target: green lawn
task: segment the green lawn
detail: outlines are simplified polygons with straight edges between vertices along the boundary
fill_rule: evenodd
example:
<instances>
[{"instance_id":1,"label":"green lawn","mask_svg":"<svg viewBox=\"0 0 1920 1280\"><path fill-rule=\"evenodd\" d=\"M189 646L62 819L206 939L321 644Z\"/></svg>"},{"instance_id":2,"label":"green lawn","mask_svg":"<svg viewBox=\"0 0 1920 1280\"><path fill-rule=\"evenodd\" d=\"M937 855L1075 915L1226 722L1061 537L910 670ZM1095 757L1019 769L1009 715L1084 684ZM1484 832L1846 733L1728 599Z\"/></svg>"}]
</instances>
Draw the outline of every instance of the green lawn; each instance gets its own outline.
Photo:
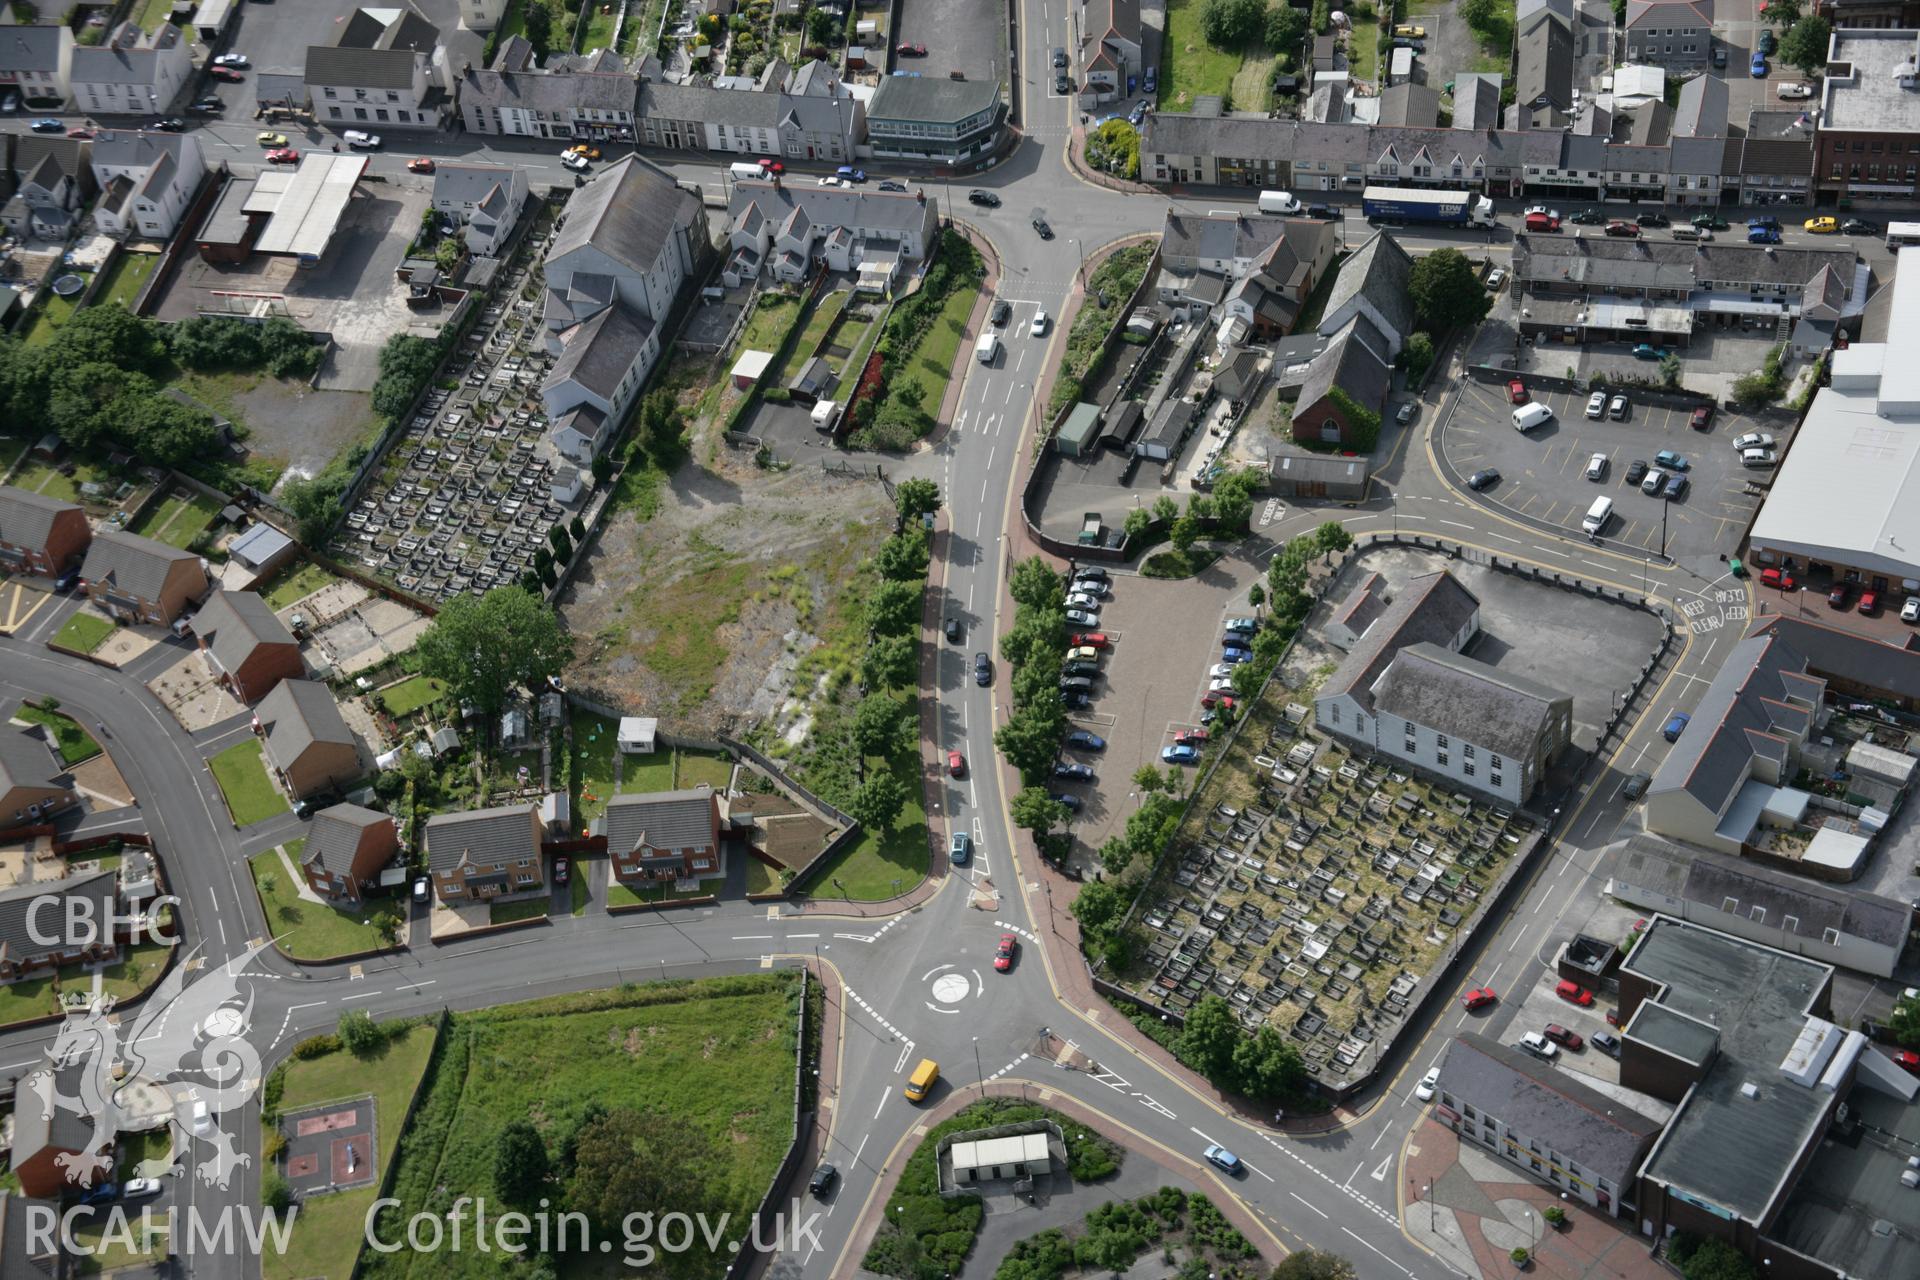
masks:
<instances>
[{"instance_id":1,"label":"green lawn","mask_svg":"<svg viewBox=\"0 0 1920 1280\"><path fill-rule=\"evenodd\" d=\"M604 811L607 803L615 793L613 763L617 740L617 721L588 712L576 711L572 717L571 805L575 823L581 828Z\"/></svg>"},{"instance_id":2,"label":"green lawn","mask_svg":"<svg viewBox=\"0 0 1920 1280\"><path fill-rule=\"evenodd\" d=\"M810 894L819 899L844 898L862 901L882 900L912 889L927 876L930 859L929 834L925 812L918 749L900 753L885 762L870 758L869 766L888 765L906 789L908 800L894 826L882 834L865 829L859 842L838 852L822 872L811 880Z\"/></svg>"},{"instance_id":3,"label":"green lawn","mask_svg":"<svg viewBox=\"0 0 1920 1280\"><path fill-rule=\"evenodd\" d=\"M619 9L617 2L605 5L597 3L588 6L588 21L576 29L576 52L586 53L599 49L611 49L613 45L614 25Z\"/></svg>"},{"instance_id":4,"label":"green lawn","mask_svg":"<svg viewBox=\"0 0 1920 1280\"><path fill-rule=\"evenodd\" d=\"M132 16L142 30L152 32L169 20L173 6L173 0L137 0Z\"/></svg>"},{"instance_id":5,"label":"green lawn","mask_svg":"<svg viewBox=\"0 0 1920 1280\"><path fill-rule=\"evenodd\" d=\"M59 296L49 288L45 290L21 335L26 346L40 346L50 343L55 333L76 313L79 294L68 297Z\"/></svg>"},{"instance_id":6,"label":"green lawn","mask_svg":"<svg viewBox=\"0 0 1920 1280\"><path fill-rule=\"evenodd\" d=\"M1201 33L1201 15L1206 0L1167 0L1157 107L1165 111L1189 111L1196 97L1206 95L1229 95L1244 58L1240 53L1221 50L1209 44ZM1237 101L1231 104L1236 109L1241 106Z\"/></svg>"},{"instance_id":7,"label":"green lawn","mask_svg":"<svg viewBox=\"0 0 1920 1280\"><path fill-rule=\"evenodd\" d=\"M624 794L640 794L673 790L676 786L675 773L675 753L669 749L656 751L649 755L628 755L622 762L620 792Z\"/></svg>"},{"instance_id":8,"label":"green lawn","mask_svg":"<svg viewBox=\"0 0 1920 1280\"><path fill-rule=\"evenodd\" d=\"M799 316L800 300L795 294L762 294L733 351L734 360L744 351L755 350L775 354Z\"/></svg>"},{"instance_id":9,"label":"green lawn","mask_svg":"<svg viewBox=\"0 0 1920 1280\"><path fill-rule=\"evenodd\" d=\"M87 991L91 989L91 976L85 965L63 966L56 978L43 975L0 985L0 1027L26 1019L59 1013L58 990ZM120 997L131 996L159 978L168 950L164 944L148 943L135 947L128 958L106 968L102 975L102 990Z\"/></svg>"},{"instance_id":10,"label":"green lawn","mask_svg":"<svg viewBox=\"0 0 1920 1280\"><path fill-rule=\"evenodd\" d=\"M281 949L296 960L318 961L392 946L391 934L371 922L376 903L354 908L337 907L303 898L286 862L290 861L297 872L303 839L288 843L288 860L272 849L251 858L249 866L267 917L268 927Z\"/></svg>"},{"instance_id":11,"label":"green lawn","mask_svg":"<svg viewBox=\"0 0 1920 1280\"><path fill-rule=\"evenodd\" d=\"M122 1179L141 1175L138 1171L141 1165L151 1162L164 1161L169 1154L172 1145L170 1129L163 1124L162 1128L131 1134L123 1134L118 1138L119 1158L118 1170Z\"/></svg>"},{"instance_id":12,"label":"green lawn","mask_svg":"<svg viewBox=\"0 0 1920 1280\"><path fill-rule=\"evenodd\" d=\"M795 345L793 359L806 360L825 336L829 328L839 316L849 298L846 290L836 290L824 294L808 319L805 327Z\"/></svg>"},{"instance_id":13,"label":"green lawn","mask_svg":"<svg viewBox=\"0 0 1920 1280\"><path fill-rule=\"evenodd\" d=\"M732 760L724 754L684 750L676 753L676 787L683 789L707 784L717 792L724 791L732 775Z\"/></svg>"},{"instance_id":14,"label":"green lawn","mask_svg":"<svg viewBox=\"0 0 1920 1280\"><path fill-rule=\"evenodd\" d=\"M1510 69L1516 17L1515 0L1496 0L1493 15L1483 30L1476 30L1480 48L1467 71L1474 72L1505 74Z\"/></svg>"},{"instance_id":15,"label":"green lawn","mask_svg":"<svg viewBox=\"0 0 1920 1280\"><path fill-rule=\"evenodd\" d=\"M339 579L318 565L300 560L277 572L261 593L268 606L275 610L285 608Z\"/></svg>"},{"instance_id":16,"label":"green lawn","mask_svg":"<svg viewBox=\"0 0 1920 1280\"><path fill-rule=\"evenodd\" d=\"M965 326L979 293L978 287L962 285L949 293L931 327L921 340L903 369L889 376L890 381L897 376L918 384L923 393L922 408L929 417L937 419L941 411L944 394L952 374Z\"/></svg>"},{"instance_id":17,"label":"green lawn","mask_svg":"<svg viewBox=\"0 0 1920 1280\"><path fill-rule=\"evenodd\" d=\"M438 702L445 696L446 686L440 680L422 675L416 675L379 691L377 696L390 714L398 720Z\"/></svg>"},{"instance_id":18,"label":"green lawn","mask_svg":"<svg viewBox=\"0 0 1920 1280\"><path fill-rule=\"evenodd\" d=\"M775 869L747 854L746 867L746 893L753 894L777 892L780 886L780 875Z\"/></svg>"},{"instance_id":19,"label":"green lawn","mask_svg":"<svg viewBox=\"0 0 1920 1280\"><path fill-rule=\"evenodd\" d=\"M116 623L97 614L84 611L74 614L52 637L53 643L78 652L90 654L100 647L114 631Z\"/></svg>"},{"instance_id":20,"label":"green lawn","mask_svg":"<svg viewBox=\"0 0 1920 1280\"><path fill-rule=\"evenodd\" d=\"M81 501L80 486L91 481L113 486L113 478L95 463L75 458L75 474L71 477L61 474L53 464L31 460L23 463L12 481L13 486L65 501L76 502Z\"/></svg>"},{"instance_id":21,"label":"green lawn","mask_svg":"<svg viewBox=\"0 0 1920 1280\"><path fill-rule=\"evenodd\" d=\"M99 743L72 718L58 711L50 711L30 703L21 706L13 715L16 719L46 727L52 735L63 765L71 766L92 758L102 752Z\"/></svg>"},{"instance_id":22,"label":"green lawn","mask_svg":"<svg viewBox=\"0 0 1920 1280\"><path fill-rule=\"evenodd\" d=\"M435 1038L435 1027L422 1024L389 1041L370 1062L340 1051L308 1060L290 1059L286 1065L280 1106L282 1111L371 1094L374 1098L379 1153L375 1167L383 1169L393 1160L408 1102L431 1057ZM344 1280L352 1275L363 1236L362 1224L379 1192L375 1186L310 1198L301 1205L284 1255L266 1251L262 1260L262 1280L299 1280L321 1276Z\"/></svg>"},{"instance_id":23,"label":"green lawn","mask_svg":"<svg viewBox=\"0 0 1920 1280\"><path fill-rule=\"evenodd\" d=\"M713 877L697 882L694 888L681 890L674 881L661 881L636 889L616 880L610 879L607 891L608 907L628 906L637 904L680 900L718 895L724 886L724 877Z\"/></svg>"},{"instance_id":24,"label":"green lawn","mask_svg":"<svg viewBox=\"0 0 1920 1280\"><path fill-rule=\"evenodd\" d=\"M244 827L288 811L289 806L282 794L273 784L264 765L262 742L256 738L250 738L212 757L209 763L237 826Z\"/></svg>"},{"instance_id":25,"label":"green lawn","mask_svg":"<svg viewBox=\"0 0 1920 1280\"><path fill-rule=\"evenodd\" d=\"M732 1214L726 1233L740 1233L790 1142L796 1053L790 997L792 974L756 974L694 983L650 983L456 1015L394 1165L392 1195L401 1202L382 1218L376 1232L382 1239L404 1238L404 1223L420 1212L445 1212L453 1197L468 1195L499 1203L493 1184L494 1154L504 1127L529 1116L552 1152L578 1128L590 1108L657 1110L704 1139L712 1156L708 1180L720 1211ZM430 1253L366 1251L359 1274L367 1280L492 1280L509 1273L497 1254L444 1249ZM578 1262L565 1275L632 1274L627 1269ZM311 1263L303 1270L269 1268L266 1280L321 1274ZM675 1267L672 1274L718 1275L721 1266ZM345 1234L352 1243L363 1238L357 1218ZM325 1272L339 1280L349 1275L343 1262Z\"/></svg>"},{"instance_id":26,"label":"green lawn","mask_svg":"<svg viewBox=\"0 0 1920 1280\"><path fill-rule=\"evenodd\" d=\"M544 894L538 897L507 902L494 902L489 905L489 919L491 924L497 925L544 917L548 914L549 897Z\"/></svg>"},{"instance_id":27,"label":"green lawn","mask_svg":"<svg viewBox=\"0 0 1920 1280\"><path fill-rule=\"evenodd\" d=\"M201 495L175 492L150 509L129 531L183 550L213 524L221 509L219 504Z\"/></svg>"}]
</instances>

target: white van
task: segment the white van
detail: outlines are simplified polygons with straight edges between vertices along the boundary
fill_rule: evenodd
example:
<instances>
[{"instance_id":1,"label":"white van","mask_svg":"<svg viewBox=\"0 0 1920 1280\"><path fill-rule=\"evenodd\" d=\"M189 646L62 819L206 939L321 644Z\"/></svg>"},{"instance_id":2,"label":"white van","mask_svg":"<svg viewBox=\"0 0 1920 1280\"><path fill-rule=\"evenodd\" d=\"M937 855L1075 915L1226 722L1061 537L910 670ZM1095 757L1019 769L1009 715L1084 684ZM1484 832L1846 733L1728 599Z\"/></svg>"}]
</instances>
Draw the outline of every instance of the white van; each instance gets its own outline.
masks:
<instances>
[{"instance_id":1,"label":"white van","mask_svg":"<svg viewBox=\"0 0 1920 1280\"><path fill-rule=\"evenodd\" d=\"M1512 421L1516 430L1524 432L1543 424L1554 417L1552 410L1545 405L1537 402L1517 407L1512 412Z\"/></svg>"},{"instance_id":2,"label":"white van","mask_svg":"<svg viewBox=\"0 0 1920 1280\"><path fill-rule=\"evenodd\" d=\"M345 130L341 136L350 148L358 150L379 150L382 143L380 136L356 130Z\"/></svg>"},{"instance_id":3,"label":"white van","mask_svg":"<svg viewBox=\"0 0 1920 1280\"><path fill-rule=\"evenodd\" d=\"M1594 500L1583 521L1583 530L1590 535L1596 535L1603 531L1612 516L1613 502L1610 497L1602 496Z\"/></svg>"},{"instance_id":4,"label":"white van","mask_svg":"<svg viewBox=\"0 0 1920 1280\"><path fill-rule=\"evenodd\" d=\"M976 344L976 356L980 363L991 365L999 351L999 337L994 333L990 331L981 334Z\"/></svg>"},{"instance_id":5,"label":"white van","mask_svg":"<svg viewBox=\"0 0 1920 1280\"><path fill-rule=\"evenodd\" d=\"M758 180L767 177L767 173L760 165L748 163L731 163L729 167L729 173L734 180Z\"/></svg>"}]
</instances>

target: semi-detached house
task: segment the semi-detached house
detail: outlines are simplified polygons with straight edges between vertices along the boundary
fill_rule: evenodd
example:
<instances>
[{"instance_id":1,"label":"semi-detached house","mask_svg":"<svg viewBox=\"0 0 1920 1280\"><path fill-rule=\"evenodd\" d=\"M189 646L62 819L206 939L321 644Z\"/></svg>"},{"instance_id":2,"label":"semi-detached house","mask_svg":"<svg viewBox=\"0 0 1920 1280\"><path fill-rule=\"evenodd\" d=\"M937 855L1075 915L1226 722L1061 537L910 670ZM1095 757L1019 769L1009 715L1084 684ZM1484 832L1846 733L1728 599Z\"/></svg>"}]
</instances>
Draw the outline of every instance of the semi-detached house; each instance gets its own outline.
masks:
<instances>
[{"instance_id":1,"label":"semi-detached house","mask_svg":"<svg viewBox=\"0 0 1920 1280\"><path fill-rule=\"evenodd\" d=\"M197 554L121 530L108 529L93 538L81 567L82 584L95 604L123 623L165 625L180 616L188 604L204 596L209 586L204 567Z\"/></svg>"},{"instance_id":2,"label":"semi-detached house","mask_svg":"<svg viewBox=\"0 0 1920 1280\"><path fill-rule=\"evenodd\" d=\"M170 238L207 174L199 139L194 134L152 133L137 131L103 131L94 138L91 153L92 173L102 195L93 213L101 229L116 235L133 234L160 241Z\"/></svg>"},{"instance_id":3,"label":"semi-detached house","mask_svg":"<svg viewBox=\"0 0 1920 1280\"><path fill-rule=\"evenodd\" d=\"M0 562L9 572L23 572L54 577L77 565L92 538L91 529L80 506L12 486L0 486Z\"/></svg>"},{"instance_id":4,"label":"semi-detached house","mask_svg":"<svg viewBox=\"0 0 1920 1280\"><path fill-rule=\"evenodd\" d=\"M498 897L539 891L545 884L542 849L543 831L538 804L530 803L435 815L427 820L424 836L427 862L439 901L449 904L486 902Z\"/></svg>"}]
</instances>

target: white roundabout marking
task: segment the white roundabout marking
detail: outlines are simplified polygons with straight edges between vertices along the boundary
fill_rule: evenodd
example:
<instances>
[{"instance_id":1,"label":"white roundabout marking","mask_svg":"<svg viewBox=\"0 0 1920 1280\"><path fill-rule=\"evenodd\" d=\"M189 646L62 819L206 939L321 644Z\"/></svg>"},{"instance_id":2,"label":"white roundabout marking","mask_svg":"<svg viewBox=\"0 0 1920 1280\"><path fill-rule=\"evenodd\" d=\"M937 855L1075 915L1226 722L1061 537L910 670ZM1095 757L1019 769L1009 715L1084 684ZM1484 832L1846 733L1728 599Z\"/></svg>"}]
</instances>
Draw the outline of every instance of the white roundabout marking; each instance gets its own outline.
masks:
<instances>
[{"instance_id":1,"label":"white roundabout marking","mask_svg":"<svg viewBox=\"0 0 1920 1280\"><path fill-rule=\"evenodd\" d=\"M967 977L960 973L947 973L939 976L932 984L931 992L934 998L942 1003L951 1004L965 999L971 993L972 985Z\"/></svg>"}]
</instances>

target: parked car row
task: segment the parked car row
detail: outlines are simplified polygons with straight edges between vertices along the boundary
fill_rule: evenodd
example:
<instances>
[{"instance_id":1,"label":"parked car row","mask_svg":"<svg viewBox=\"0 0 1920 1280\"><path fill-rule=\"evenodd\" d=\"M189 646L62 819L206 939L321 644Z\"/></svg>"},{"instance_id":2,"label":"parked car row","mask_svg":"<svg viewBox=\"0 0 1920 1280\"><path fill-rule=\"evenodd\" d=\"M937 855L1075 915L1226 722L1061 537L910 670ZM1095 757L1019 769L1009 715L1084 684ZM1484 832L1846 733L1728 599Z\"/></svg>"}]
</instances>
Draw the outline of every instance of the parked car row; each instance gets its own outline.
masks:
<instances>
[{"instance_id":1,"label":"parked car row","mask_svg":"<svg viewBox=\"0 0 1920 1280\"><path fill-rule=\"evenodd\" d=\"M1161 757L1165 764L1197 764L1201 746L1210 736L1208 728L1225 711L1234 710L1239 700L1233 685L1234 668L1252 658L1252 639L1259 629L1259 620L1249 617L1228 618L1223 625L1221 658L1209 667L1207 688L1201 699L1201 729L1176 733L1170 744L1163 747Z\"/></svg>"},{"instance_id":2,"label":"parked car row","mask_svg":"<svg viewBox=\"0 0 1920 1280\"><path fill-rule=\"evenodd\" d=\"M1095 566L1086 566L1076 570L1067 585L1065 618L1070 627L1087 629L1072 633L1060 680L1060 694L1063 705L1070 710L1084 709L1091 704L1097 683L1104 675L1099 660L1109 643L1105 634L1098 631L1100 610L1111 595L1111 580L1106 570Z\"/></svg>"}]
</instances>

